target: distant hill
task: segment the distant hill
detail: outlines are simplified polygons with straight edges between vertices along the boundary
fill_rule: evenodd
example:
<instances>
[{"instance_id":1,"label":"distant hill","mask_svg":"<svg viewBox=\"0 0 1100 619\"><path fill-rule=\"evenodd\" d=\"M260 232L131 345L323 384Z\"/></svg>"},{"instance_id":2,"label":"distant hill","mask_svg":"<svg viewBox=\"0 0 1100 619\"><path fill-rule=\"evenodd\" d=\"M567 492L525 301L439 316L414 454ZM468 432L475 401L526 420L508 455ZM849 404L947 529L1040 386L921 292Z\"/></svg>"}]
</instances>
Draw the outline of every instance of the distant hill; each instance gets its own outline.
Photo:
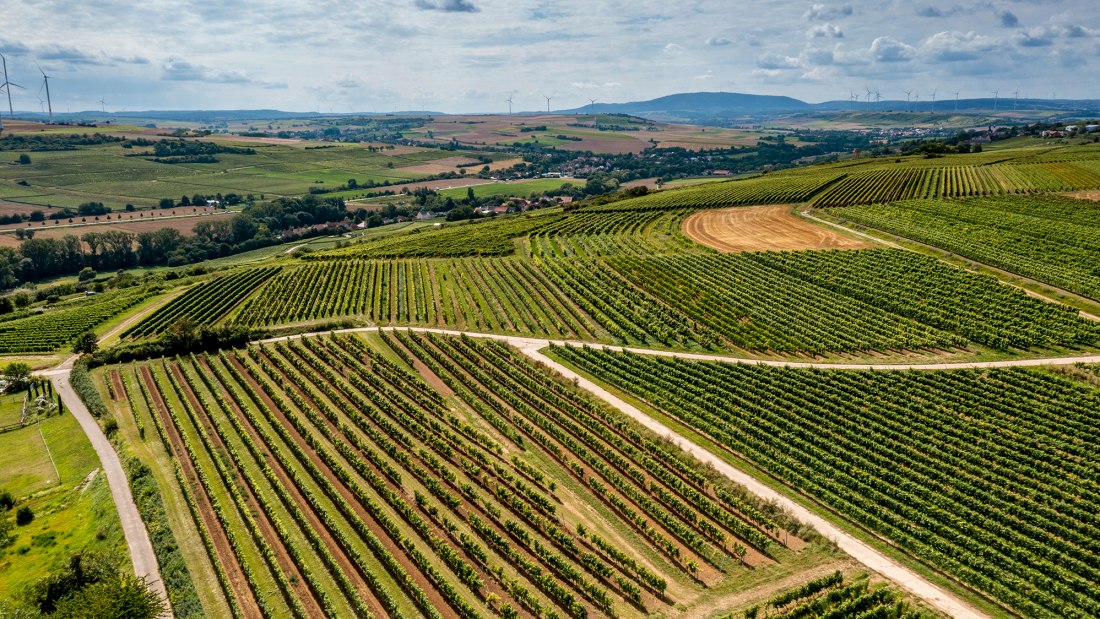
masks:
<instances>
[{"instance_id":1,"label":"distant hill","mask_svg":"<svg viewBox=\"0 0 1100 619\"><path fill-rule=\"evenodd\" d=\"M699 92L670 95L647 101L624 103L599 103L570 110L562 110L561 113L612 113L627 114L660 121L698 121L704 119L730 118L805 112L813 109L812 105L790 97L780 96L716 92Z\"/></svg>"},{"instance_id":2,"label":"distant hill","mask_svg":"<svg viewBox=\"0 0 1100 619\"><path fill-rule=\"evenodd\" d=\"M930 112L934 103L928 98L907 102L903 100L861 101L838 100L810 103L789 97L738 93L710 92L699 92L670 95L647 101L620 103L598 103L568 110L560 110L560 113L583 113L628 114L657 121L723 125L733 121L755 119L762 120L784 116L838 112ZM995 98L990 97L970 99L941 99L935 102L936 113L980 114L986 117L996 108L998 114L1009 116L1016 114L1021 120L1039 118L1065 118L1100 115L1100 100L1062 100Z\"/></svg>"}]
</instances>

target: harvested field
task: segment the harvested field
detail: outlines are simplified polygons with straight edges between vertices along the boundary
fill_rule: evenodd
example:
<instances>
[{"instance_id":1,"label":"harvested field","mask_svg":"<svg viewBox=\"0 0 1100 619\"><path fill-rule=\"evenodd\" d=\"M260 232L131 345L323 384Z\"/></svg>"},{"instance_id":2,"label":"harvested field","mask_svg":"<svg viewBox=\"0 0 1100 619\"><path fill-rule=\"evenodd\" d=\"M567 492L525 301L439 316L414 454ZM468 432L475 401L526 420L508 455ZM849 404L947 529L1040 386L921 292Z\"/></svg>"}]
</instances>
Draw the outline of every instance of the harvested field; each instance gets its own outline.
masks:
<instances>
[{"instance_id":1,"label":"harvested field","mask_svg":"<svg viewBox=\"0 0 1100 619\"><path fill-rule=\"evenodd\" d=\"M871 243L848 236L838 231L814 224L795 216L788 205L746 207L706 211L695 214L685 220L682 226L683 233L691 239L726 253L735 252L825 249L857 249L871 247Z\"/></svg>"},{"instance_id":2,"label":"harvested field","mask_svg":"<svg viewBox=\"0 0 1100 619\"><path fill-rule=\"evenodd\" d=\"M152 231L168 228L177 229L186 236L192 235L193 229L199 222L231 216L235 213L221 211L202 214L159 218L155 219L126 219L108 222L57 226L26 226L5 226L1 230L13 230L20 227L33 229L36 238L58 238L68 235L81 236L88 233L115 230L133 233ZM21 242L13 233L0 233L0 247L17 247Z\"/></svg>"}]
</instances>

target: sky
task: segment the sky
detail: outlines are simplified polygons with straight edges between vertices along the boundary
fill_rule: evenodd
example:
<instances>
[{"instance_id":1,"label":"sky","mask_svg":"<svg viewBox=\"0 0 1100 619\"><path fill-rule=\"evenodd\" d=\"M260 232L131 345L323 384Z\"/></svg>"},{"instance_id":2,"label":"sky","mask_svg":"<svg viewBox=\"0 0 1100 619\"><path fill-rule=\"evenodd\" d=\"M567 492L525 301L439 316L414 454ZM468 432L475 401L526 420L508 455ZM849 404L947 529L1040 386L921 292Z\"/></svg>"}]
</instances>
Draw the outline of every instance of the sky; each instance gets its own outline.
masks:
<instances>
[{"instance_id":1,"label":"sky","mask_svg":"<svg viewBox=\"0 0 1100 619\"><path fill-rule=\"evenodd\" d=\"M16 110L38 110L45 95L36 61L49 76L54 111L181 109L267 109L326 112L427 110L451 113L507 111L510 96L515 111L545 109L548 95L553 109L580 107L593 98L601 102L637 101L680 92L717 91L785 95L813 102L848 98L849 92L879 91L883 99L905 99L907 90L927 101L935 90L939 99L990 97L995 89L1004 97L1100 98L1100 3L1095 0L882 0L835 2L701 0L57 0L5 0L0 17L0 52L6 56L10 81L25 87L11 89Z\"/></svg>"}]
</instances>

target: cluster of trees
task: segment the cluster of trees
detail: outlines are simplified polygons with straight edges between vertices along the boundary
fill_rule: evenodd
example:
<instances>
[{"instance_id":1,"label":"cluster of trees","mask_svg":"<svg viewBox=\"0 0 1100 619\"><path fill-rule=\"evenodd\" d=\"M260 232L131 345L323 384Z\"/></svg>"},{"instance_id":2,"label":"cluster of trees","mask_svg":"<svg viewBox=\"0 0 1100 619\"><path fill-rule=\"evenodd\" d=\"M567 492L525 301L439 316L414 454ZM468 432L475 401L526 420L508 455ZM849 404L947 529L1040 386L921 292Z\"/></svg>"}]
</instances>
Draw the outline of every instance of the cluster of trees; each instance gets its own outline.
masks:
<instances>
[{"instance_id":1,"label":"cluster of trees","mask_svg":"<svg viewBox=\"0 0 1100 619\"><path fill-rule=\"evenodd\" d=\"M119 556L107 553L87 552L72 555L67 565L32 584L16 600L0 603L0 616L13 619L42 619L46 618L87 619L120 618L137 619L152 619L166 612L166 605L144 580L133 575Z\"/></svg>"},{"instance_id":2,"label":"cluster of trees","mask_svg":"<svg viewBox=\"0 0 1100 619\"><path fill-rule=\"evenodd\" d=\"M10 289L22 283L60 275L77 273L87 266L96 271L110 271L138 266L179 266L308 236L313 225L345 220L349 215L342 199L306 196L299 198L280 198L270 202L250 204L235 216L202 221L194 227L194 237L186 237L178 230L167 228L135 234L118 230L64 236L59 238L29 238L17 248L0 248L0 289Z\"/></svg>"},{"instance_id":3,"label":"cluster of trees","mask_svg":"<svg viewBox=\"0 0 1100 619\"><path fill-rule=\"evenodd\" d=\"M46 151L73 150L79 146L97 145L109 143L125 142L124 138L96 133L91 135L87 134L58 134L36 133L34 134L6 134L0 138L0 151Z\"/></svg>"}]
</instances>

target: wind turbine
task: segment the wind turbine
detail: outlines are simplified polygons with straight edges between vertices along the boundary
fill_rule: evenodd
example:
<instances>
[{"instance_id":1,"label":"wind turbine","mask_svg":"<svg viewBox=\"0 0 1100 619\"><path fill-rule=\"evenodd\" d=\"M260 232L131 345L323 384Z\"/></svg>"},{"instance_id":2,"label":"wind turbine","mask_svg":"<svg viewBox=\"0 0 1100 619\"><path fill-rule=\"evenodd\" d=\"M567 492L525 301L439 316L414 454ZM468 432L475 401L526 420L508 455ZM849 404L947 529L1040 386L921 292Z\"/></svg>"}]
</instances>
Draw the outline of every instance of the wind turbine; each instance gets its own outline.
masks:
<instances>
[{"instance_id":1,"label":"wind turbine","mask_svg":"<svg viewBox=\"0 0 1100 619\"><path fill-rule=\"evenodd\" d=\"M52 102L51 100L48 82L50 76L47 75L36 61L36 65L39 69L43 77L43 86L45 89L47 98L46 101L48 106L49 112L49 121L51 125L53 123L52 112ZM41 87L40 90L41 93Z\"/></svg>"},{"instance_id":2,"label":"wind turbine","mask_svg":"<svg viewBox=\"0 0 1100 619\"><path fill-rule=\"evenodd\" d=\"M954 92L955 98L955 110L957 113L958 109L959 101L959 97L960 91L956 91Z\"/></svg>"},{"instance_id":3,"label":"wind turbine","mask_svg":"<svg viewBox=\"0 0 1100 619\"><path fill-rule=\"evenodd\" d=\"M910 110L910 99L911 93L914 91L910 90L906 90L905 92L907 96L907 102L906 111L909 112Z\"/></svg>"},{"instance_id":4,"label":"wind turbine","mask_svg":"<svg viewBox=\"0 0 1100 619\"><path fill-rule=\"evenodd\" d=\"M11 97L11 87L14 86L23 89L23 87L17 84L11 83L8 78L8 74L6 64L6 59L1 52L0 55L0 60L2 60L4 76L4 82L2 86L6 91L9 104L9 114L12 118L14 116Z\"/></svg>"},{"instance_id":5,"label":"wind turbine","mask_svg":"<svg viewBox=\"0 0 1100 619\"><path fill-rule=\"evenodd\" d=\"M881 95L880 91L876 90L875 90L874 94L877 108L881 111Z\"/></svg>"},{"instance_id":6,"label":"wind turbine","mask_svg":"<svg viewBox=\"0 0 1100 619\"><path fill-rule=\"evenodd\" d=\"M994 94L995 101L994 102L994 113L996 113L997 109L998 100L999 94L999 90L991 91L993 95Z\"/></svg>"},{"instance_id":7,"label":"wind turbine","mask_svg":"<svg viewBox=\"0 0 1100 619\"><path fill-rule=\"evenodd\" d=\"M871 98L872 94L873 91L865 86L866 94L866 99L867 103L870 103Z\"/></svg>"},{"instance_id":8,"label":"wind turbine","mask_svg":"<svg viewBox=\"0 0 1100 619\"><path fill-rule=\"evenodd\" d=\"M590 106L589 105L590 111L590 115L594 114L594 104L596 103L596 99L589 98Z\"/></svg>"},{"instance_id":9,"label":"wind turbine","mask_svg":"<svg viewBox=\"0 0 1100 619\"><path fill-rule=\"evenodd\" d=\"M547 96L543 95L544 97L547 101L547 112L549 115L550 111L550 102L553 97L551 96Z\"/></svg>"},{"instance_id":10,"label":"wind turbine","mask_svg":"<svg viewBox=\"0 0 1100 619\"><path fill-rule=\"evenodd\" d=\"M101 97L101 100L100 100L102 112L105 113L105 102L104 98Z\"/></svg>"},{"instance_id":11,"label":"wind turbine","mask_svg":"<svg viewBox=\"0 0 1100 619\"><path fill-rule=\"evenodd\" d=\"M849 99L850 105L850 111L854 111L855 107L855 103L858 99L858 95L854 91L850 91Z\"/></svg>"},{"instance_id":12,"label":"wind turbine","mask_svg":"<svg viewBox=\"0 0 1100 619\"><path fill-rule=\"evenodd\" d=\"M512 110L513 96L511 93L506 101L508 104L508 113L510 117L512 114Z\"/></svg>"},{"instance_id":13,"label":"wind turbine","mask_svg":"<svg viewBox=\"0 0 1100 619\"><path fill-rule=\"evenodd\" d=\"M931 113L934 114L935 108L936 91L934 90L931 94L931 101L932 99L931 108Z\"/></svg>"},{"instance_id":14,"label":"wind turbine","mask_svg":"<svg viewBox=\"0 0 1100 619\"><path fill-rule=\"evenodd\" d=\"M1017 107L1019 90L1018 92L1018 89L1014 91L1014 96L1013 111L1016 111Z\"/></svg>"}]
</instances>

